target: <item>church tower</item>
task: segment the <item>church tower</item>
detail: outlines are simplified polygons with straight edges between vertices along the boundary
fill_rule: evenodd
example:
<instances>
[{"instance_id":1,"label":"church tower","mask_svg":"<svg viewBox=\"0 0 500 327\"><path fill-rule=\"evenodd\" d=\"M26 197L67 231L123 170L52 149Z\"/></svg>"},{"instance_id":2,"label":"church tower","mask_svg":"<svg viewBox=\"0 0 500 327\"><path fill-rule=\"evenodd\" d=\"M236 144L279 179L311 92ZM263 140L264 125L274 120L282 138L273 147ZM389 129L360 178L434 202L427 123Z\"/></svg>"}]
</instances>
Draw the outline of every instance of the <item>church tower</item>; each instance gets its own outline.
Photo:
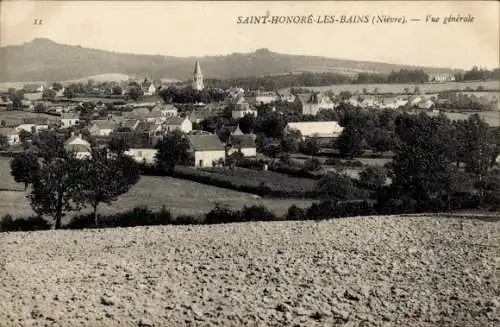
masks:
<instances>
[{"instance_id":1,"label":"church tower","mask_svg":"<svg viewBox=\"0 0 500 327\"><path fill-rule=\"evenodd\" d=\"M200 66L199 61L196 61L195 68L193 75L192 89L196 90L200 91L204 89L203 78L203 77Z\"/></svg>"}]
</instances>

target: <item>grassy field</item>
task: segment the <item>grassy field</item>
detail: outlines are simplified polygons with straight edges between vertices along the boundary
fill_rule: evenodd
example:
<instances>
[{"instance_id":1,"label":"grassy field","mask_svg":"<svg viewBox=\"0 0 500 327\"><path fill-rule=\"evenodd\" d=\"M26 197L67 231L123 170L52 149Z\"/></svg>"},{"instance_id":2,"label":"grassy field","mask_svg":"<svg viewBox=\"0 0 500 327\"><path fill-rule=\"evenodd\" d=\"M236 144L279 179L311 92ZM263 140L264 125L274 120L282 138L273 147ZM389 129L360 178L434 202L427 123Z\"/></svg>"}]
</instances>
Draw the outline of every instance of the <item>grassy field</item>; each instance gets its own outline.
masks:
<instances>
[{"instance_id":1,"label":"grassy field","mask_svg":"<svg viewBox=\"0 0 500 327\"><path fill-rule=\"evenodd\" d=\"M238 209L246 205L256 205L263 204L278 215L283 215L292 204L304 207L309 206L313 201L294 199L262 199L252 194L238 192L175 178L142 176L139 182L131 190L109 206L104 204L98 209L102 213L114 213L124 211L139 205L145 205L153 209L160 209L164 204L174 215L185 214L200 214L205 213L212 209L216 203L225 204L232 208ZM9 158L0 158L0 196L0 217L6 214L10 214L16 217L33 214L25 193L23 185L15 182L10 174Z\"/></svg>"},{"instance_id":2,"label":"grassy field","mask_svg":"<svg viewBox=\"0 0 500 327\"><path fill-rule=\"evenodd\" d=\"M323 92L331 90L335 93L339 93L342 91L348 91L352 93L357 92L361 93L366 88L369 92L373 92L376 87L379 93L403 93L405 88L409 88L412 92L415 86L419 87L421 92L430 93L452 90L464 90L468 88L475 90L480 86L487 90L500 90L500 81L479 81L477 82L459 82L439 83L433 84L429 83L419 84L347 84L311 87L303 87L316 91Z\"/></svg>"}]
</instances>

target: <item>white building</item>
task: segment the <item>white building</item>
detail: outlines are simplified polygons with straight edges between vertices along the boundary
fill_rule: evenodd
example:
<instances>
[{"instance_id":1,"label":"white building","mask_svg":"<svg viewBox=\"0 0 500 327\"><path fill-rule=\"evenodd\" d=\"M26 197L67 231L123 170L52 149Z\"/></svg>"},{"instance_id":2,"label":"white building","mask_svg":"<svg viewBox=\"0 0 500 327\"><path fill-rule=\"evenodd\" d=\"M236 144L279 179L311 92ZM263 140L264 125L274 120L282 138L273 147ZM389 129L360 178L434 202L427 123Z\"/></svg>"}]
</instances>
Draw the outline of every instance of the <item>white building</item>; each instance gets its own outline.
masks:
<instances>
[{"instance_id":1,"label":"white building","mask_svg":"<svg viewBox=\"0 0 500 327\"><path fill-rule=\"evenodd\" d=\"M257 153L255 140L257 135L251 134L243 134L238 127L231 135L228 144L232 147L228 151L228 155L232 154L239 151L243 154L244 157L256 157Z\"/></svg>"},{"instance_id":2,"label":"white building","mask_svg":"<svg viewBox=\"0 0 500 327\"><path fill-rule=\"evenodd\" d=\"M258 113L256 109L251 107L247 101L242 97L240 97L234 104L234 106L232 110L232 118L235 119L243 118L245 116L249 114L254 116L256 118Z\"/></svg>"},{"instance_id":3,"label":"white building","mask_svg":"<svg viewBox=\"0 0 500 327\"><path fill-rule=\"evenodd\" d=\"M61 116L61 124L62 128L66 128L76 126L79 124L79 115L76 113L62 113Z\"/></svg>"},{"instance_id":4,"label":"white building","mask_svg":"<svg viewBox=\"0 0 500 327\"><path fill-rule=\"evenodd\" d=\"M163 123L164 130L167 132L176 130L180 130L182 132L187 134L188 133L192 131L192 122L186 117L166 117L165 121Z\"/></svg>"},{"instance_id":5,"label":"white building","mask_svg":"<svg viewBox=\"0 0 500 327\"><path fill-rule=\"evenodd\" d=\"M194 154L194 167L212 167L214 163L216 163L221 160L225 161L225 147L220 140L217 135L189 135L188 138L190 146L190 152Z\"/></svg>"},{"instance_id":6,"label":"white building","mask_svg":"<svg viewBox=\"0 0 500 327\"><path fill-rule=\"evenodd\" d=\"M316 115L321 110L331 110L335 108L335 105L328 95L320 93L314 93L310 94L299 94L299 100L302 106L302 114L307 115Z\"/></svg>"},{"instance_id":7,"label":"white building","mask_svg":"<svg viewBox=\"0 0 500 327\"><path fill-rule=\"evenodd\" d=\"M20 132L23 130L30 133L37 133L43 130L47 130L49 128L48 125L27 124L26 124L22 124L18 126L14 129L18 132Z\"/></svg>"},{"instance_id":8,"label":"white building","mask_svg":"<svg viewBox=\"0 0 500 327\"><path fill-rule=\"evenodd\" d=\"M343 127L339 125L337 121L322 121L318 122L291 122L286 125L285 129L285 133L288 133L293 130L299 130L303 138L310 137L328 138L332 138L339 137L343 130Z\"/></svg>"},{"instance_id":9,"label":"white building","mask_svg":"<svg viewBox=\"0 0 500 327\"><path fill-rule=\"evenodd\" d=\"M124 153L132 157L135 161L139 163L154 164L155 162L155 157L158 150L153 148L130 148L129 150Z\"/></svg>"},{"instance_id":10,"label":"white building","mask_svg":"<svg viewBox=\"0 0 500 327\"><path fill-rule=\"evenodd\" d=\"M268 104L276 101L279 99L278 95L274 92L265 92L257 91L256 95L255 96L255 103L258 104Z\"/></svg>"},{"instance_id":11,"label":"white building","mask_svg":"<svg viewBox=\"0 0 500 327\"><path fill-rule=\"evenodd\" d=\"M91 122L91 126L89 129L90 134L93 136L108 136L117 128L117 124L113 121L109 120L95 120Z\"/></svg>"},{"instance_id":12,"label":"white building","mask_svg":"<svg viewBox=\"0 0 500 327\"><path fill-rule=\"evenodd\" d=\"M85 140L78 134L74 134L67 140L66 141L64 145L67 151L71 151L76 153L76 157L80 159L86 158L91 156L91 146L89 142Z\"/></svg>"},{"instance_id":13,"label":"white building","mask_svg":"<svg viewBox=\"0 0 500 327\"><path fill-rule=\"evenodd\" d=\"M20 143L21 142L20 139L19 132L17 131L13 128L0 128L0 135L6 136L7 138L9 146L10 145L15 145Z\"/></svg>"}]
</instances>

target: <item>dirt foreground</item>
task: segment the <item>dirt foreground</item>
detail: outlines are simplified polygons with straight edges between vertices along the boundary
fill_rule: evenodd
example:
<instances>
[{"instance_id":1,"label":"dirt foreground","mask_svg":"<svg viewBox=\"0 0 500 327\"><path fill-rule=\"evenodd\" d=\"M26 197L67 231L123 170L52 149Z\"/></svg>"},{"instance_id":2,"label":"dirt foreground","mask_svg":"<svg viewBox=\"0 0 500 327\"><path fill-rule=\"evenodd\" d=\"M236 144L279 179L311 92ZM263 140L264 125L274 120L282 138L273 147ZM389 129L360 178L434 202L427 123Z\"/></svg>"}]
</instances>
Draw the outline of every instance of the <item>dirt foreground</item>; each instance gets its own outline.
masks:
<instances>
[{"instance_id":1,"label":"dirt foreground","mask_svg":"<svg viewBox=\"0 0 500 327\"><path fill-rule=\"evenodd\" d=\"M55 231L0 234L0 326L496 326L500 325L499 265L500 261L500 223L468 219L425 217L379 217L375 218L349 218L318 222L291 222L249 223L207 226L181 226L73 231Z\"/></svg>"}]
</instances>

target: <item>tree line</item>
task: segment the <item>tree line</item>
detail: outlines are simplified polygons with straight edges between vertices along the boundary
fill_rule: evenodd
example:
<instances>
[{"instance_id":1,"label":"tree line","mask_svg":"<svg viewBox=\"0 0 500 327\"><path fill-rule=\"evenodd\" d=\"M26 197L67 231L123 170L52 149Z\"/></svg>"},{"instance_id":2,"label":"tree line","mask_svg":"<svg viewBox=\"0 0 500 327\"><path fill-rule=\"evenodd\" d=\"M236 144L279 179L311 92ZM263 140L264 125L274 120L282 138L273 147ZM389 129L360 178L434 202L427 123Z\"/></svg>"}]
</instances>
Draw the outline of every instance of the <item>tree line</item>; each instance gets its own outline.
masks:
<instances>
[{"instance_id":1,"label":"tree line","mask_svg":"<svg viewBox=\"0 0 500 327\"><path fill-rule=\"evenodd\" d=\"M481 68L475 66L470 70L455 74L456 81L462 81L493 80L500 80L500 68L496 68L492 70Z\"/></svg>"}]
</instances>

